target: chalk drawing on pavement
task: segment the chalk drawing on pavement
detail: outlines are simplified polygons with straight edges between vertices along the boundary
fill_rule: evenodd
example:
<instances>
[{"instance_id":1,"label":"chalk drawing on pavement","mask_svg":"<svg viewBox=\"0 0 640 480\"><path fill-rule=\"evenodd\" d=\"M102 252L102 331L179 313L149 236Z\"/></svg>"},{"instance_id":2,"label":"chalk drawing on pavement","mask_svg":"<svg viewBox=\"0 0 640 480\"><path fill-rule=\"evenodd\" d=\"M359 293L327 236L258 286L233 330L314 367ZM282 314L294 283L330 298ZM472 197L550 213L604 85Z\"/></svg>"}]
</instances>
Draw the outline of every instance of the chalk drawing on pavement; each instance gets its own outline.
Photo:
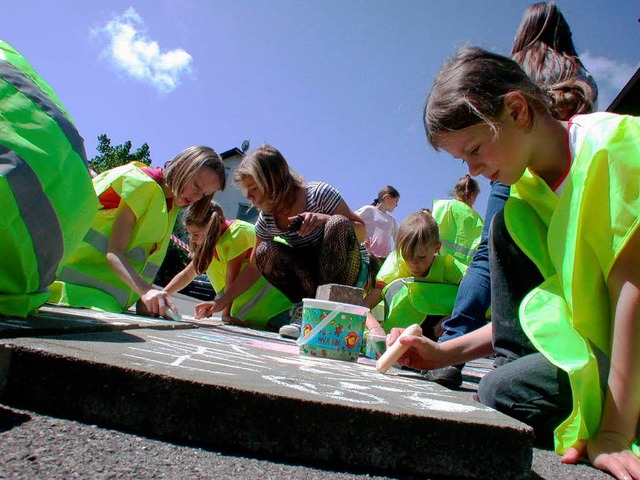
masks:
<instances>
[{"instance_id":1,"label":"chalk drawing on pavement","mask_svg":"<svg viewBox=\"0 0 640 480\"><path fill-rule=\"evenodd\" d=\"M398 375L380 375L371 364L322 359L299 354L295 343L271 342L211 331L189 330L170 335L152 334L145 337L145 343L127 345L124 356L137 365L162 365L167 367L208 374L213 378L238 378L240 384L250 384L255 388L262 388L272 392L274 386L300 395L329 399L355 405L380 406L394 406L398 405L418 411L431 410L443 412L467 412L487 409L481 405L475 406L455 393L445 394L434 384L414 377L408 378Z\"/></svg>"}]
</instances>

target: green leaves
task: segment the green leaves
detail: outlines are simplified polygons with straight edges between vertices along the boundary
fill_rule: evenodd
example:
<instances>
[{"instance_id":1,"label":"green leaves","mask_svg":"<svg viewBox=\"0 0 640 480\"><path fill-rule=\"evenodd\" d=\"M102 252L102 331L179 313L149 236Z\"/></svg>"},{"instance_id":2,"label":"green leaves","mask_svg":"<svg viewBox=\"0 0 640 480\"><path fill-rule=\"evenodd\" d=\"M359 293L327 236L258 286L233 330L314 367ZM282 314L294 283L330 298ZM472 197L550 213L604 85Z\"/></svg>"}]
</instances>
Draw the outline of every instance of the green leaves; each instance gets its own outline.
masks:
<instances>
[{"instance_id":1,"label":"green leaves","mask_svg":"<svg viewBox=\"0 0 640 480\"><path fill-rule=\"evenodd\" d=\"M98 136L99 145L96 148L99 154L89 161L90 166L97 174L107 170L135 161L141 162L147 165L151 165L150 149L147 143L144 144L132 153L131 152L132 145L131 141L127 141L120 145L112 146L110 138L105 133Z\"/></svg>"}]
</instances>

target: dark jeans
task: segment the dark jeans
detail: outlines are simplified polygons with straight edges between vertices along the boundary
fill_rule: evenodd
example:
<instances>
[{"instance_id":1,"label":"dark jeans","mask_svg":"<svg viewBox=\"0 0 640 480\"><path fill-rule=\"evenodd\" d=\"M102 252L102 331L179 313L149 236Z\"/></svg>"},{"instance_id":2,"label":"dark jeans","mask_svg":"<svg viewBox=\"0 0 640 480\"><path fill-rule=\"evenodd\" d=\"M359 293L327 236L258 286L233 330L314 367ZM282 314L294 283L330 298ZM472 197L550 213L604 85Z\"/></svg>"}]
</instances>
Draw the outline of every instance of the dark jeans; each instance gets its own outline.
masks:
<instances>
[{"instance_id":1,"label":"dark jeans","mask_svg":"<svg viewBox=\"0 0 640 480\"><path fill-rule=\"evenodd\" d=\"M553 429L570 414L572 406L572 398L568 375L556 367L534 348L520 325L518 310L523 297L544 280L537 268L515 243L508 233L504 219L504 212L498 212L493 219L489 243L490 251L493 345L497 355L494 364L497 368L486 375L480 383L478 393L481 402L533 427L538 442L545 446L553 444Z\"/></svg>"},{"instance_id":2,"label":"dark jeans","mask_svg":"<svg viewBox=\"0 0 640 480\"><path fill-rule=\"evenodd\" d=\"M498 182L493 182L488 200L480 244L460 284L451 317L443 322L442 327L444 331L438 341L443 342L460 336L486 325L486 313L491 303L491 295L489 253L488 239L490 226L493 216L498 212L502 211L510 192L510 187Z\"/></svg>"}]
</instances>

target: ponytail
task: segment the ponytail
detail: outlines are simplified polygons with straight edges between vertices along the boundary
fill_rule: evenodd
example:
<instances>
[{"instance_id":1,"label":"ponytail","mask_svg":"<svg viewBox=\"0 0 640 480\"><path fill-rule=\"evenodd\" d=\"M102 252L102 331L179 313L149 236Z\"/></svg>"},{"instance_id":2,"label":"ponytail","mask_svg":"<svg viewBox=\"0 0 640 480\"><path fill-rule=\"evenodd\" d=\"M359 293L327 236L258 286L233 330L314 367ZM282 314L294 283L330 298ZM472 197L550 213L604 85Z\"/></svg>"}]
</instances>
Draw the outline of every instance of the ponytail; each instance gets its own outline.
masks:
<instances>
[{"instance_id":1,"label":"ponytail","mask_svg":"<svg viewBox=\"0 0 640 480\"><path fill-rule=\"evenodd\" d=\"M480 188L478 182L474 179L468 174L466 174L457 181L454 187L453 196L464 203L468 204L471 197L480 193Z\"/></svg>"},{"instance_id":2,"label":"ponytail","mask_svg":"<svg viewBox=\"0 0 640 480\"><path fill-rule=\"evenodd\" d=\"M373 200L372 205L377 206L384 200L385 196L389 196L392 198L399 198L400 195L397 189L390 185L387 185L380 190L377 198Z\"/></svg>"},{"instance_id":3,"label":"ponytail","mask_svg":"<svg viewBox=\"0 0 640 480\"><path fill-rule=\"evenodd\" d=\"M195 270L197 274L205 273L212 261L216 245L221 235L221 227L225 221L225 217L221 206L216 202L212 200L203 215L199 216L196 208L192 208L193 204L185 209L183 220L184 226L193 225L203 229L202 236L203 240L198 245L192 246L191 252L192 262Z\"/></svg>"}]
</instances>

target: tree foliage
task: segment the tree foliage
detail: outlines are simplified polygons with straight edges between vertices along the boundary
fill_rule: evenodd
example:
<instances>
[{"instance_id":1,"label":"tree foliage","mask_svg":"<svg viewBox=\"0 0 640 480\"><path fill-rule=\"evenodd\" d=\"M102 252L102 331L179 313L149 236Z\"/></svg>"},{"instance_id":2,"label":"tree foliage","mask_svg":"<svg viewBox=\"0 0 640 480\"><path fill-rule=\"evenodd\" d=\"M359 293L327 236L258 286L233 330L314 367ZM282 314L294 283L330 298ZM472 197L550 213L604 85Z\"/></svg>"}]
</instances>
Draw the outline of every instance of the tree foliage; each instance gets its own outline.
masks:
<instances>
[{"instance_id":1,"label":"tree foliage","mask_svg":"<svg viewBox=\"0 0 640 480\"><path fill-rule=\"evenodd\" d=\"M131 154L132 145L131 141L127 141L120 145L112 146L110 138L105 133L98 136L99 145L96 148L99 154L89 161L90 166L97 174L107 170L135 161L141 162L147 165L151 165L150 149L147 143L145 143Z\"/></svg>"}]
</instances>

